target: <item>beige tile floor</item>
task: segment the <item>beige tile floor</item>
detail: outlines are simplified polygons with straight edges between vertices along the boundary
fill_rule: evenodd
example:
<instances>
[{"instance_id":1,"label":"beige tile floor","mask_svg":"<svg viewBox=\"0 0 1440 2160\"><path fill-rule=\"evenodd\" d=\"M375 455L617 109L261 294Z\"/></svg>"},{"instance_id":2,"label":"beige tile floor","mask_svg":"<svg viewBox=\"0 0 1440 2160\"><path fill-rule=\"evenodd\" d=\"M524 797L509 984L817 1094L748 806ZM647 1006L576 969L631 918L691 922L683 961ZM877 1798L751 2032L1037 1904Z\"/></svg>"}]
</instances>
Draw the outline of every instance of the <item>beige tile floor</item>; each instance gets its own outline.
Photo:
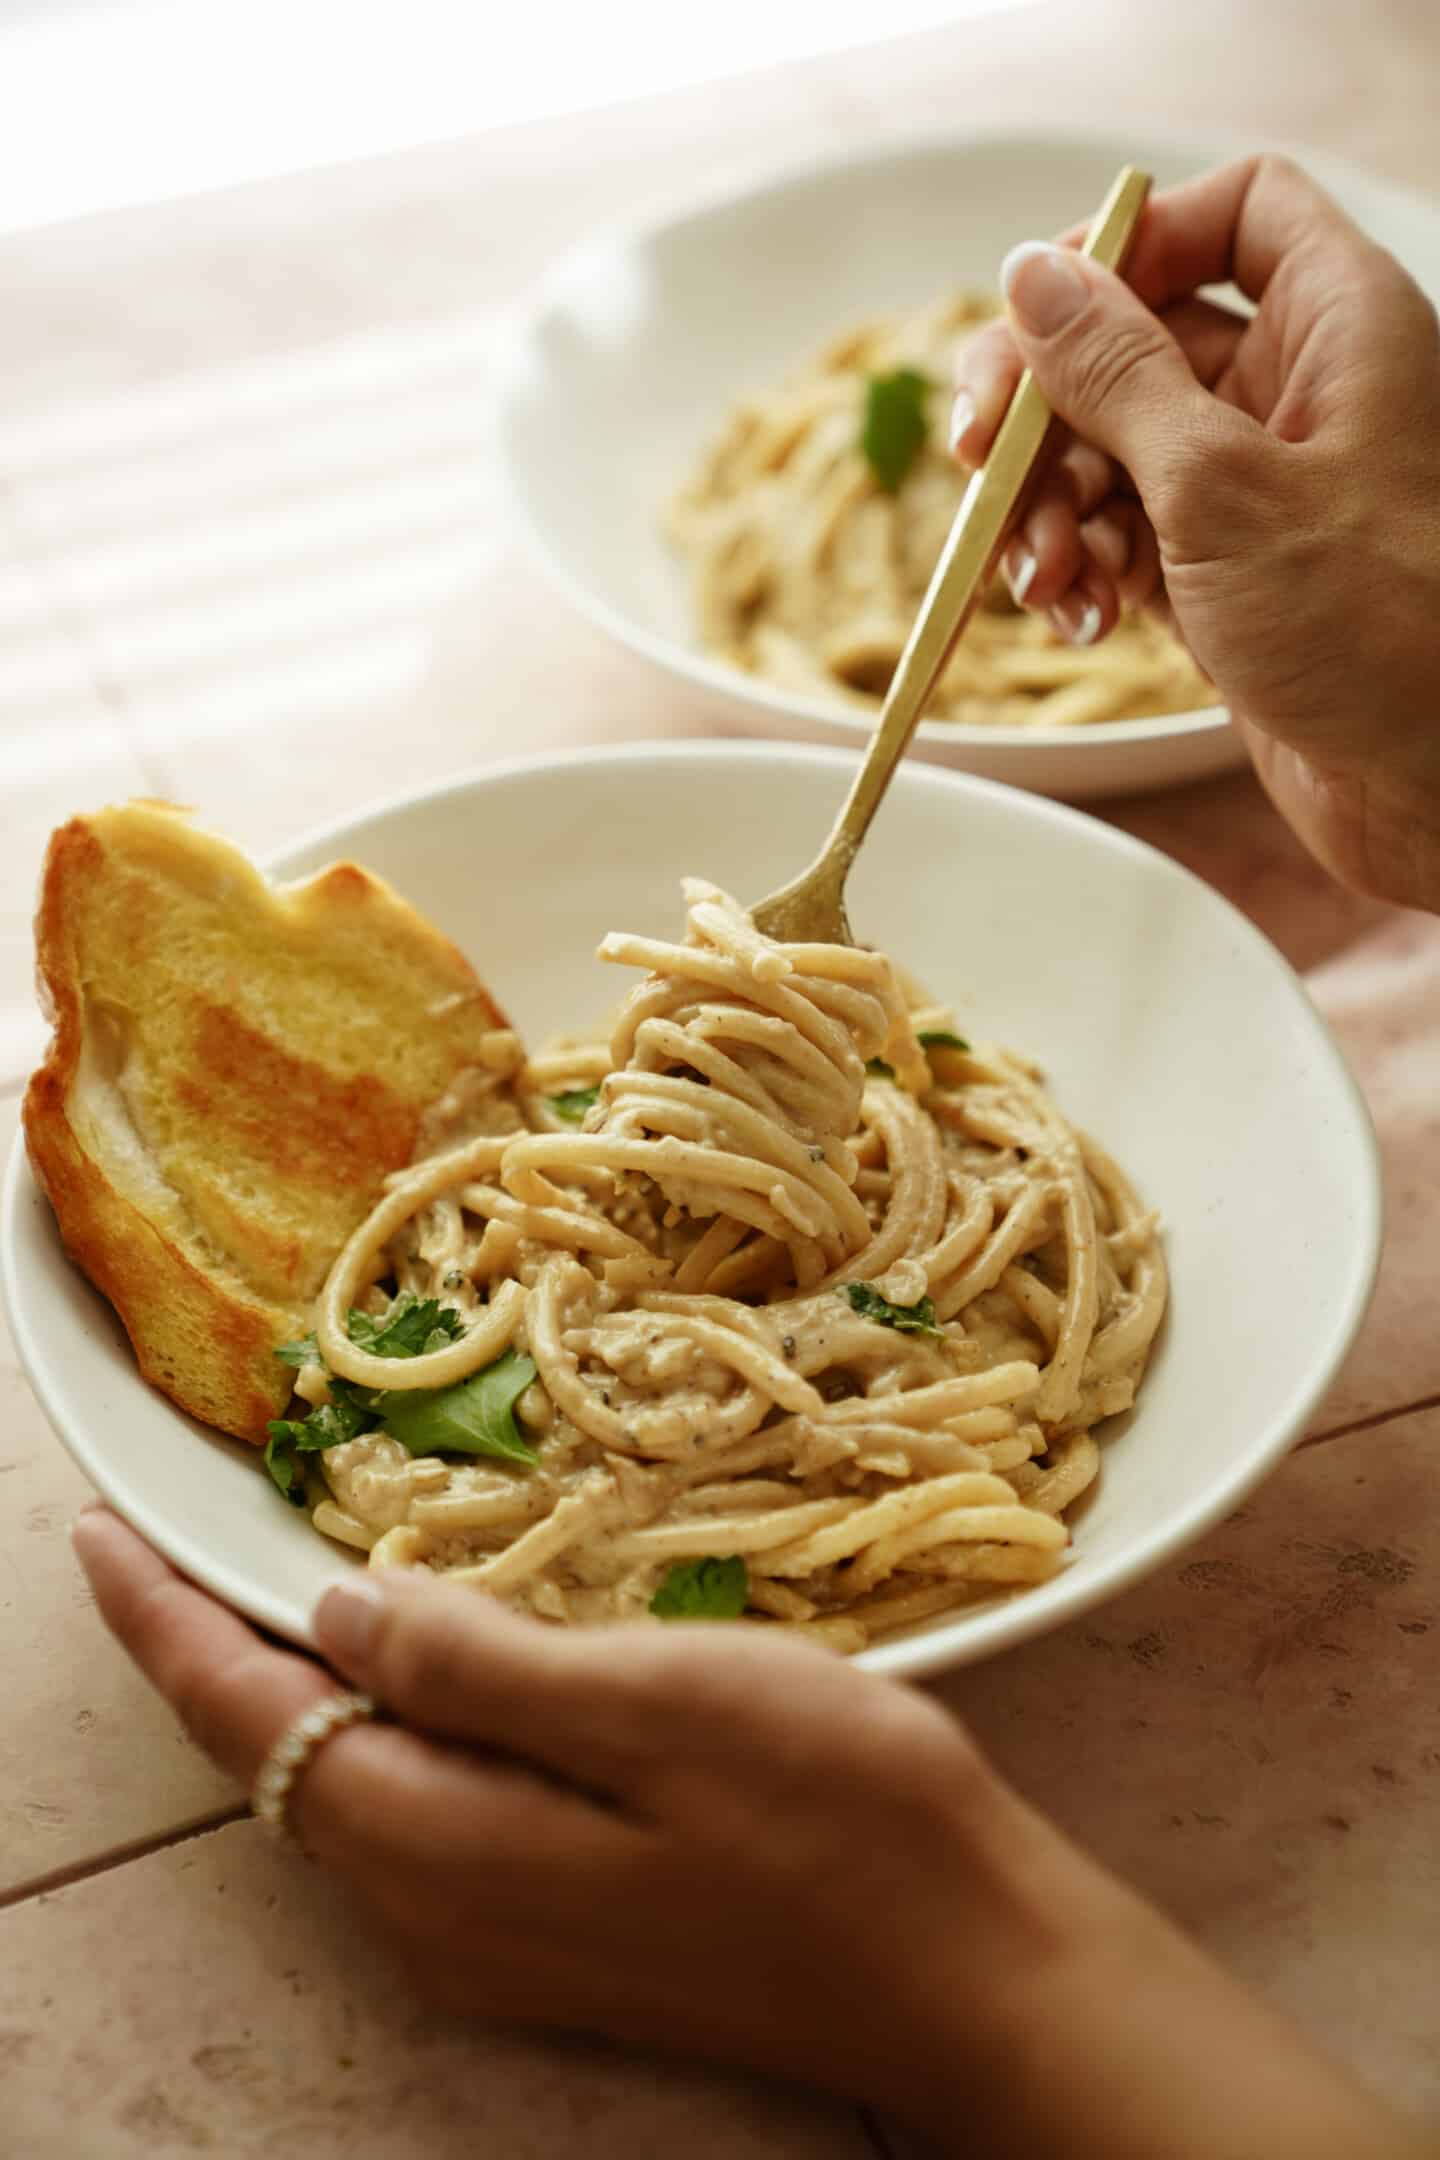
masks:
<instances>
[{"instance_id":1,"label":"beige tile floor","mask_svg":"<svg viewBox=\"0 0 1440 2160\"><path fill-rule=\"evenodd\" d=\"M0 1141L42 1034L30 1000L26 901L46 831L70 809L137 791L171 793L258 850L376 795L525 747L704 730L712 716L558 610L510 541L485 419L486 335L527 271L593 219L758 158L964 118L1049 124L1062 90L1078 123L1104 90L1106 125L1203 129L1221 102L1230 134L1314 142L1439 189L1440 28L1425 0L1365 12L1297 0L1246 14L1246 68L1233 66L1238 0L1189 14L1058 0L1007 18L556 127L526 129L206 200L0 242ZM1434 1704L1439 1434L1440 926L1354 903L1313 872L1250 782L1239 776L1113 813L1229 891L1301 969L1354 1064L1378 1123L1391 1219L1373 1314L1300 1453L1204 1547L1087 1622L943 1687L1033 1797L1397 2096L1440 2116L1433 1993L1440 1741ZM0 1344L0 1643L0 2040L5 2131L21 2160L179 2152L540 2153L846 2154L870 2149L853 2116L754 2082L473 2032L397 2009L397 1983L317 1878L227 1818L238 1797L177 1734L97 1628L64 1539L83 1488Z\"/></svg>"},{"instance_id":2,"label":"beige tile floor","mask_svg":"<svg viewBox=\"0 0 1440 2160\"><path fill-rule=\"evenodd\" d=\"M1433 1684L1440 1638L1440 1510L1428 1503L1440 1473L1440 1407L1334 1441L1304 1445L1240 1511L1173 1567L1057 1637L941 1683L938 1692L975 1730L1019 1784L1087 1846L1172 1911L1234 1967L1285 2004L1356 2068L1440 2119L1440 2063L1433 1989L1425 1982L1440 1894L1440 1704Z\"/></svg>"},{"instance_id":3,"label":"beige tile floor","mask_svg":"<svg viewBox=\"0 0 1440 2160\"><path fill-rule=\"evenodd\" d=\"M91 1490L40 1418L4 1329L0 1337L0 1625L7 1677L0 1737L0 1900L112 1851L132 1848L233 1806L237 1797L230 1785L189 1743L98 1625L90 1595L70 1552L67 1527ZM0 1104L0 1142L8 1155L18 1123L16 1098Z\"/></svg>"},{"instance_id":4,"label":"beige tile floor","mask_svg":"<svg viewBox=\"0 0 1440 2160\"><path fill-rule=\"evenodd\" d=\"M157 1852L0 1914L0 2059L12 2152L29 2160L148 2160L153 2154L302 2155L309 2160L456 2160L490 2152L521 2160L582 2153L589 2160L684 2154L697 2160L757 2160L780 2152L799 2160L859 2160L872 2148L849 2112L759 2083L580 2045L540 2044L406 2004L403 1977L347 1910L336 1885L275 1847L261 1827L247 1820ZM108 1976L99 2016L80 2011L96 1995L96 1973ZM132 1946L122 1966L115 1945Z\"/></svg>"}]
</instances>

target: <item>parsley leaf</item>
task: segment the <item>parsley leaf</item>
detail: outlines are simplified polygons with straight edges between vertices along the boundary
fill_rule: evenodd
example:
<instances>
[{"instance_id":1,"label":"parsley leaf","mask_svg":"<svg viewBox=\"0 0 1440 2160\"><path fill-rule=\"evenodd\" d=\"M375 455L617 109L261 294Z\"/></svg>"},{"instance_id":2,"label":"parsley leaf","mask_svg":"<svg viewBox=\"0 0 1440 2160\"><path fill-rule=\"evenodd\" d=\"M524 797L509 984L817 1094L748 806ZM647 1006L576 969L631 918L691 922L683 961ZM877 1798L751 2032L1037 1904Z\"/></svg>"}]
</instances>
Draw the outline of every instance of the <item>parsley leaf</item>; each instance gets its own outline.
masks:
<instances>
[{"instance_id":1,"label":"parsley leaf","mask_svg":"<svg viewBox=\"0 0 1440 2160\"><path fill-rule=\"evenodd\" d=\"M967 1041L952 1031L941 1029L920 1031L917 1035L917 1040L923 1049L952 1049L967 1053L971 1047Z\"/></svg>"},{"instance_id":2,"label":"parsley leaf","mask_svg":"<svg viewBox=\"0 0 1440 2160\"><path fill-rule=\"evenodd\" d=\"M547 1097L547 1104L554 1114L565 1122L578 1125L582 1122L587 1112L599 1098L599 1086L569 1089Z\"/></svg>"},{"instance_id":3,"label":"parsley leaf","mask_svg":"<svg viewBox=\"0 0 1440 2160\"><path fill-rule=\"evenodd\" d=\"M521 1437L513 1416L514 1403L537 1376L534 1362L511 1349L484 1370L449 1388L380 1393L369 1399L386 1431L416 1456L447 1452L489 1456L534 1467L539 1459L533 1448Z\"/></svg>"},{"instance_id":4,"label":"parsley leaf","mask_svg":"<svg viewBox=\"0 0 1440 2160\"><path fill-rule=\"evenodd\" d=\"M349 1388L345 1383L335 1382L331 1386L338 1399L317 1408L302 1420L271 1420L267 1425L268 1438L263 1457L265 1467L280 1492L292 1504L300 1508L306 1504L304 1467L299 1457L344 1443L376 1423L362 1391Z\"/></svg>"},{"instance_id":5,"label":"parsley leaf","mask_svg":"<svg viewBox=\"0 0 1440 2160\"><path fill-rule=\"evenodd\" d=\"M870 1076L894 1082L896 1076L894 1067L884 1060L877 1057L866 1061L866 1071Z\"/></svg>"},{"instance_id":6,"label":"parsley leaf","mask_svg":"<svg viewBox=\"0 0 1440 2160\"><path fill-rule=\"evenodd\" d=\"M373 1399L365 1389L348 1382L331 1380L329 1384L331 1400L313 1410L303 1422L303 1428L309 1436L305 1445L312 1450L321 1450L342 1444L373 1428L377 1422L371 1406Z\"/></svg>"},{"instance_id":7,"label":"parsley leaf","mask_svg":"<svg viewBox=\"0 0 1440 2160\"><path fill-rule=\"evenodd\" d=\"M936 1323L934 1302L928 1295L912 1305L903 1306L890 1303L869 1283L853 1283L845 1286L845 1293L852 1308L857 1314L900 1331L941 1336L943 1331Z\"/></svg>"},{"instance_id":8,"label":"parsley leaf","mask_svg":"<svg viewBox=\"0 0 1440 2160\"><path fill-rule=\"evenodd\" d=\"M535 1363L510 1351L484 1370L449 1388L375 1392L342 1379L329 1379L329 1400L301 1418L269 1420L263 1460L268 1474L286 1500L298 1507L306 1505L304 1455L339 1446L382 1425L415 1455L442 1451L489 1455L533 1466L539 1459L517 1431L512 1404L536 1376ZM405 1292L380 1319L356 1308L348 1315L348 1332L361 1348L384 1358L408 1358L443 1346L464 1332L459 1311ZM298 1367L320 1360L313 1335L276 1349L283 1361Z\"/></svg>"},{"instance_id":9,"label":"parsley leaf","mask_svg":"<svg viewBox=\"0 0 1440 2160\"><path fill-rule=\"evenodd\" d=\"M437 1299L419 1300L411 1291L396 1297L386 1314L378 1318L360 1309L351 1309L346 1326L351 1340L369 1353L383 1357L408 1357L431 1351L459 1338L463 1331L462 1315L454 1307L442 1307ZM276 1346L274 1355L292 1368L323 1364L313 1331L302 1338Z\"/></svg>"},{"instance_id":10,"label":"parsley leaf","mask_svg":"<svg viewBox=\"0 0 1440 2160\"><path fill-rule=\"evenodd\" d=\"M932 383L916 369L902 367L887 375L873 376L868 381L860 446L880 487L887 493L896 494L928 436L924 404Z\"/></svg>"},{"instance_id":11,"label":"parsley leaf","mask_svg":"<svg viewBox=\"0 0 1440 2160\"><path fill-rule=\"evenodd\" d=\"M350 1309L346 1327L352 1342L370 1354L385 1358L410 1358L439 1348L463 1334L463 1321L456 1307L442 1307L437 1299L420 1300L410 1291L396 1298L386 1314L378 1318L360 1309Z\"/></svg>"},{"instance_id":12,"label":"parsley leaf","mask_svg":"<svg viewBox=\"0 0 1440 2160\"><path fill-rule=\"evenodd\" d=\"M281 1493L295 1506L305 1505L303 1468L297 1456L340 1445L373 1427L378 1421L366 1391L339 1380L330 1382L331 1401L312 1410L303 1420L271 1420L267 1425L268 1440L264 1453L264 1465Z\"/></svg>"},{"instance_id":13,"label":"parsley leaf","mask_svg":"<svg viewBox=\"0 0 1440 2160\"><path fill-rule=\"evenodd\" d=\"M306 1503L303 1469L296 1456L293 1436L303 1428L289 1421L273 1420L267 1426L268 1437L263 1456L264 1466L283 1497L294 1506L304 1507Z\"/></svg>"},{"instance_id":14,"label":"parsley leaf","mask_svg":"<svg viewBox=\"0 0 1440 2160\"><path fill-rule=\"evenodd\" d=\"M313 1332L297 1340L277 1345L274 1353L282 1362L299 1370L308 1364L318 1364L322 1362Z\"/></svg>"},{"instance_id":15,"label":"parsley leaf","mask_svg":"<svg viewBox=\"0 0 1440 2160\"><path fill-rule=\"evenodd\" d=\"M671 1567L650 1601L650 1612L662 1619L736 1619L744 1612L748 1599L748 1568L742 1556L709 1557Z\"/></svg>"}]
</instances>

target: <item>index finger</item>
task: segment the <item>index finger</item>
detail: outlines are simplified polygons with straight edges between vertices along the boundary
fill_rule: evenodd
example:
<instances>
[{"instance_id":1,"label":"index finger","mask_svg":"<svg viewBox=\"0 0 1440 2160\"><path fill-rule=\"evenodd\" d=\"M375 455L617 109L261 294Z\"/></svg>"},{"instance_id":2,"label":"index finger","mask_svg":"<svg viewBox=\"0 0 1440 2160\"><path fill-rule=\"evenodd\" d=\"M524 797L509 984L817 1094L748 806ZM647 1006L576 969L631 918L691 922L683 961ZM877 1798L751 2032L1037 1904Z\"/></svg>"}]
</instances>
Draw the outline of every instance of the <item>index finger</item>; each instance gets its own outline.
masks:
<instances>
[{"instance_id":1,"label":"index finger","mask_svg":"<svg viewBox=\"0 0 1440 2160\"><path fill-rule=\"evenodd\" d=\"M1146 207L1124 277L1145 304L1158 310L1204 286L1232 282L1250 298L1258 302L1285 256L1322 238L1328 245L1351 243L1358 254L1371 244L1328 192L1289 159L1264 152L1239 160L1153 194ZM1064 245L1079 246L1088 228L1080 224L1061 236Z\"/></svg>"},{"instance_id":2,"label":"index finger","mask_svg":"<svg viewBox=\"0 0 1440 2160\"><path fill-rule=\"evenodd\" d=\"M515 1897L534 1897L537 1878L574 1902L578 1881L615 1851L614 1825L571 1796L549 1792L512 1767L454 1759L415 1734L390 1726L363 1725L332 1738L309 1763L293 1795L290 1813L308 1848L349 1871L367 1894L414 1882L427 1855L453 1854L464 1841L502 1853ZM241 1618L186 1581L112 1512L96 1507L79 1517L71 1536L107 1624L207 1753L250 1790L271 1748L302 1712L337 1693L335 1675L302 1655L272 1648ZM388 1869L376 1869L376 1854L389 1855Z\"/></svg>"},{"instance_id":3,"label":"index finger","mask_svg":"<svg viewBox=\"0 0 1440 2160\"><path fill-rule=\"evenodd\" d=\"M71 1534L77 1556L93 1588L102 1617L147 1678L176 1711L198 1745L249 1791L271 1748L297 1716L337 1691L333 1677L308 1658L269 1646L248 1623L185 1580L109 1509L93 1508L80 1515Z\"/></svg>"},{"instance_id":4,"label":"index finger","mask_svg":"<svg viewBox=\"0 0 1440 2160\"><path fill-rule=\"evenodd\" d=\"M789 1727L794 1694L811 1704L838 1688L848 1704L863 1677L813 1645L767 1636L755 1629L710 1623L559 1628L518 1612L462 1583L397 1569L334 1586L314 1615L317 1639L334 1666L411 1726L434 1736L516 1756L569 1783L624 1802L643 1815L655 1803L659 1787L676 1761L699 1761L717 1744L732 1768L749 1748L768 1749L777 1723Z\"/></svg>"}]
</instances>

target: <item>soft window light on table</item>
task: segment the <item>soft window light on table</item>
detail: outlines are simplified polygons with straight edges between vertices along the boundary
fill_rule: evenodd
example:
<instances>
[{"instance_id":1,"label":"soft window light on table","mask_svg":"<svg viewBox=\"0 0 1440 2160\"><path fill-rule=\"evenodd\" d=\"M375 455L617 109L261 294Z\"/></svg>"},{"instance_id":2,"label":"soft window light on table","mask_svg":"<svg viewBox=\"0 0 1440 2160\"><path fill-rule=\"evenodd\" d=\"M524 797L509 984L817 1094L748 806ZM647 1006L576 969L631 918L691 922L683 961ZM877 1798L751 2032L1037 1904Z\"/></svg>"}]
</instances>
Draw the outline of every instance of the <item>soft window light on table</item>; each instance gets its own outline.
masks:
<instances>
[{"instance_id":1,"label":"soft window light on table","mask_svg":"<svg viewBox=\"0 0 1440 2160\"><path fill-rule=\"evenodd\" d=\"M824 54L966 17L1011 12L1028 0L892 0L880 18L868 0L742 0L717 11L674 7L665 0L622 0L603 10L575 3L539 11L507 10L503 23L466 0L74 0L0 0L0 231L204 190L679 88L750 69Z\"/></svg>"}]
</instances>

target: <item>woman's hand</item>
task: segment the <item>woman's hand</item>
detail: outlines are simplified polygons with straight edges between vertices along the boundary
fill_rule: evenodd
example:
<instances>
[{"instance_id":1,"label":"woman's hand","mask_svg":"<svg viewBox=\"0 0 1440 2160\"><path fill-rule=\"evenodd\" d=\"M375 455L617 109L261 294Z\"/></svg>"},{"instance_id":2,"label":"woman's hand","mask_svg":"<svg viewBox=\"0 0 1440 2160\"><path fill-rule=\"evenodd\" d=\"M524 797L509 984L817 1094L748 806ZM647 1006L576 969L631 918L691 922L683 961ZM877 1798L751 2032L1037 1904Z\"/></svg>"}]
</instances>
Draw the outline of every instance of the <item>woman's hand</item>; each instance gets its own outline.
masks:
<instances>
[{"instance_id":1,"label":"woman's hand","mask_svg":"<svg viewBox=\"0 0 1440 2160\"><path fill-rule=\"evenodd\" d=\"M962 349L952 440L966 462L982 460L1023 365L1030 366L1072 435L1032 503L1005 561L1013 592L1077 643L1106 635L1122 605L1160 604L1232 709L1273 799L1311 850L1341 881L1396 902L1440 908L1440 337L1434 309L1396 261L1364 236L1317 186L1287 161L1261 156L1158 194L1142 222L1126 284L1067 249L1029 244L1012 252L1002 271L1010 313ZM1247 319L1200 297L1200 289L1232 280L1257 307Z\"/></svg>"},{"instance_id":2,"label":"woman's hand","mask_svg":"<svg viewBox=\"0 0 1440 2160\"><path fill-rule=\"evenodd\" d=\"M1001 1784L959 1729L927 1699L775 1634L713 1626L562 1632L527 1621L458 1586L401 1573L331 1590L317 1611L318 1638L335 1669L376 1696L396 1722L353 1726L326 1742L299 1780L293 1819L309 1851L346 1880L388 1934L421 1993L454 2009L592 2032L795 2075L886 2108L958 2156L1065 2152L1074 2160L1232 2160L1263 2151L1269 2160L1410 2160L1418 2149L1396 2126L1142 1905L1075 1852ZM76 1524L75 1543L107 1622L207 1751L248 1788L282 1731L336 1685L321 1665L277 1647L177 1575L111 1514L94 1509Z\"/></svg>"},{"instance_id":3,"label":"woman's hand","mask_svg":"<svg viewBox=\"0 0 1440 2160\"><path fill-rule=\"evenodd\" d=\"M299 1781L292 1820L308 1852L348 1882L391 1939L419 1992L442 2005L776 2069L916 2115L933 2110L937 2085L954 2074L944 2029L979 1957L993 1977L969 2013L984 2045L998 1980L1051 1938L1043 1893L968 1857L983 1848L998 1787L959 1728L920 1695L887 1685L810 1646L716 1626L555 1631L424 1574L386 1574L328 1594L317 1612L317 1635L334 1668L385 1704L398 1722L359 1725L326 1742ZM277 1646L178 1576L110 1513L82 1515L74 1536L104 1617L204 1750L248 1789L283 1729L337 1686L323 1666Z\"/></svg>"}]
</instances>

